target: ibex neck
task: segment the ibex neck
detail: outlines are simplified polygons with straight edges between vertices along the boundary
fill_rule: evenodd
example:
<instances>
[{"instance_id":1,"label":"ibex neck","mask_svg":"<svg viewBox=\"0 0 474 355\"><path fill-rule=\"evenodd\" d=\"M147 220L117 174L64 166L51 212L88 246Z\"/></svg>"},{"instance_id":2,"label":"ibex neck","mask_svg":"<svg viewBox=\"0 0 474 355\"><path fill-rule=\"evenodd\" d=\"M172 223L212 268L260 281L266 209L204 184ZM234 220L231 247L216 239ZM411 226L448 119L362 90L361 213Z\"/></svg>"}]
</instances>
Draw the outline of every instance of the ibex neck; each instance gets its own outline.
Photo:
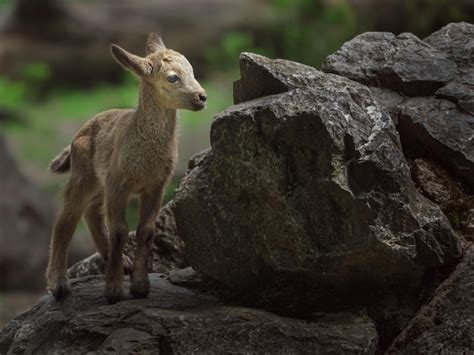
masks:
<instances>
[{"instance_id":1,"label":"ibex neck","mask_svg":"<svg viewBox=\"0 0 474 355\"><path fill-rule=\"evenodd\" d=\"M172 109L166 108L161 105L153 94L150 85L144 82L140 83L139 101L136 113L136 118L137 128L141 135L147 136L154 135L161 139L174 136L176 125L176 109Z\"/></svg>"}]
</instances>

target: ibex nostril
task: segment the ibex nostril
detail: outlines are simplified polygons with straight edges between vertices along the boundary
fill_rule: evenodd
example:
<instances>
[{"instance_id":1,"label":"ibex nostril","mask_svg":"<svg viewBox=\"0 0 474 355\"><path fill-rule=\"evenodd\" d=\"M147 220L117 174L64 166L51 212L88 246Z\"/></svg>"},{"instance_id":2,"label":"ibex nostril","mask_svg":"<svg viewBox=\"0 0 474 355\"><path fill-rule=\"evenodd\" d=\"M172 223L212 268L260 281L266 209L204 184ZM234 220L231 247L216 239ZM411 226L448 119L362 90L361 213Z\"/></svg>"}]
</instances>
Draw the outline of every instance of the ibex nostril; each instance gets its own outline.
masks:
<instances>
[{"instance_id":1,"label":"ibex nostril","mask_svg":"<svg viewBox=\"0 0 474 355\"><path fill-rule=\"evenodd\" d=\"M199 94L199 99L204 102L207 100L207 95L205 94Z\"/></svg>"}]
</instances>

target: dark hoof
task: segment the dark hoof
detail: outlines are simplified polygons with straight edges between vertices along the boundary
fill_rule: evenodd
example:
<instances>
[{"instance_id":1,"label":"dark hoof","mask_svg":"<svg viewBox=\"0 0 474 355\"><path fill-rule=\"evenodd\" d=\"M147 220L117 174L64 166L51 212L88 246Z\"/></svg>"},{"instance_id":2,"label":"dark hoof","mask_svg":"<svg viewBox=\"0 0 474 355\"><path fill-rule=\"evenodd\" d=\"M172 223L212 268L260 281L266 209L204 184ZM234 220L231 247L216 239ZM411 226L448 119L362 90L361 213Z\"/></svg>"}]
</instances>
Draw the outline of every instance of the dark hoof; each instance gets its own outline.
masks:
<instances>
[{"instance_id":1,"label":"dark hoof","mask_svg":"<svg viewBox=\"0 0 474 355\"><path fill-rule=\"evenodd\" d=\"M69 286L68 281L66 278L62 278L57 281L55 288L51 291L54 297L57 301L63 300L64 299L71 294L71 291Z\"/></svg>"},{"instance_id":2,"label":"dark hoof","mask_svg":"<svg viewBox=\"0 0 474 355\"><path fill-rule=\"evenodd\" d=\"M106 286L105 292L105 296L109 304L114 304L118 302L123 299L123 291L122 286L113 285L111 286Z\"/></svg>"},{"instance_id":3,"label":"dark hoof","mask_svg":"<svg viewBox=\"0 0 474 355\"><path fill-rule=\"evenodd\" d=\"M130 293L132 297L137 299L142 298L147 298L149 294L150 288L150 283L149 279L145 279L143 280L132 280L131 286L130 289Z\"/></svg>"}]
</instances>

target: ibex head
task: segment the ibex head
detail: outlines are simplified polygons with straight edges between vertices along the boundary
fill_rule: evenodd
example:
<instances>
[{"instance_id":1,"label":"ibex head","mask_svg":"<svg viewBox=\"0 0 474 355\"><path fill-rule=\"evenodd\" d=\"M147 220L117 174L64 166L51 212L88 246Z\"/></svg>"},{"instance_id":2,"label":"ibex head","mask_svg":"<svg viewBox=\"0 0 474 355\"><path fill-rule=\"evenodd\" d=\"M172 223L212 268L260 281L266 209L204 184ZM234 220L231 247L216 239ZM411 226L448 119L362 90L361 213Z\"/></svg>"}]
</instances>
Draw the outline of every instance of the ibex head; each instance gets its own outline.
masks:
<instances>
[{"instance_id":1,"label":"ibex head","mask_svg":"<svg viewBox=\"0 0 474 355\"><path fill-rule=\"evenodd\" d=\"M157 102L167 108L180 109L186 109L196 111L205 108L207 99L207 95L205 91L194 77L193 68L187 59L181 54L173 50L166 48L160 36L155 33L151 33L148 38L146 49L147 53L146 57L140 57L129 52L115 44L111 44L111 52L116 61L126 69L132 72L149 85Z\"/></svg>"}]
</instances>

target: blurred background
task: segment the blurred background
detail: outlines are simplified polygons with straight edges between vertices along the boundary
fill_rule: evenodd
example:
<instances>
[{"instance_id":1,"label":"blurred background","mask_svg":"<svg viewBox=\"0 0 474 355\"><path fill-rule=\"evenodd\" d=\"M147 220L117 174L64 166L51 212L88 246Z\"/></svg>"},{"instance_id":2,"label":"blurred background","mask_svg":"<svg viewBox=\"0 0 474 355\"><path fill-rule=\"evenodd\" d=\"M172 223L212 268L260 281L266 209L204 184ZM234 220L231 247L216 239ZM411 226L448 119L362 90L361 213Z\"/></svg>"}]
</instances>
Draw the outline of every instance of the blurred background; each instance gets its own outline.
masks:
<instances>
[{"instance_id":1,"label":"blurred background","mask_svg":"<svg viewBox=\"0 0 474 355\"><path fill-rule=\"evenodd\" d=\"M188 159L194 154L209 146L209 130L214 115L232 104L232 82L238 79L238 56L241 51L251 51L268 56L295 60L318 68L324 58L357 34L367 31L411 32L422 38L450 22L474 21L474 1L468 0L132 0L0 0L0 325L31 304L45 291L43 278L48 252L47 247L64 177L53 176L47 173L48 163L70 140L78 128L96 113L111 108L134 107L137 101L137 80L118 66L109 55L109 42L115 42L138 55L143 55L147 34L152 31L160 31L167 46L186 55L195 68L196 76L208 93L209 105L203 112L180 112L180 159L173 179L167 190L164 203L171 198L178 181L185 173ZM93 253L94 249L86 228L82 223L76 233L70 253L70 264ZM137 202L131 202L128 215L131 230L135 229Z\"/></svg>"}]
</instances>

